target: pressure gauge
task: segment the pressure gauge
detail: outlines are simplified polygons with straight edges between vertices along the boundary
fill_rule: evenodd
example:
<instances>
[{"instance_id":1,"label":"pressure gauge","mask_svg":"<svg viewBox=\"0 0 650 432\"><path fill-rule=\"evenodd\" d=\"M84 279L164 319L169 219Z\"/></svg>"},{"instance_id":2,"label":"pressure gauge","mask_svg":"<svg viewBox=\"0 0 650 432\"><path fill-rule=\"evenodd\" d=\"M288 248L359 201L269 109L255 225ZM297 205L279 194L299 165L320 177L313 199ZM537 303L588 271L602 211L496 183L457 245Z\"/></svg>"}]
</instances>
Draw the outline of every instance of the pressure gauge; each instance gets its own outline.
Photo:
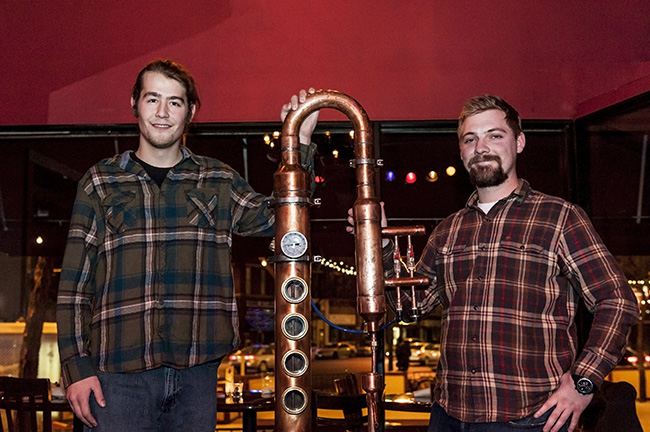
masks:
<instances>
[{"instance_id":1,"label":"pressure gauge","mask_svg":"<svg viewBox=\"0 0 650 432\"><path fill-rule=\"evenodd\" d=\"M295 231L286 233L281 240L281 249L284 255L290 258L297 258L305 254L308 246L306 237L302 233Z\"/></svg>"}]
</instances>

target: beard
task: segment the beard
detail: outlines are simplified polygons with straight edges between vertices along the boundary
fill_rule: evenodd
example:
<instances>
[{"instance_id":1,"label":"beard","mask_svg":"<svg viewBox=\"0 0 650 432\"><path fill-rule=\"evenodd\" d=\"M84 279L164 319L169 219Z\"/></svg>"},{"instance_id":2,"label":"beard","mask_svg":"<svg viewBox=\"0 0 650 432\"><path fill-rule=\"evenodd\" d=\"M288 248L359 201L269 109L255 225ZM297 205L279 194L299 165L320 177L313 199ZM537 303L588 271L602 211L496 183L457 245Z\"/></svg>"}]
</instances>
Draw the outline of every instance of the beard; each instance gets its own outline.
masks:
<instances>
[{"instance_id":1,"label":"beard","mask_svg":"<svg viewBox=\"0 0 650 432\"><path fill-rule=\"evenodd\" d=\"M157 139L147 135L143 135L146 141L153 147L157 149L166 149L171 147L179 140L177 139L168 139L170 138L162 139Z\"/></svg>"},{"instance_id":2,"label":"beard","mask_svg":"<svg viewBox=\"0 0 650 432\"><path fill-rule=\"evenodd\" d=\"M489 156L475 156L468 162L470 181L475 187L480 188L498 186L504 183L508 177L503 169L500 157L488 155ZM483 162L486 161L496 161L498 166L494 167L492 165L486 166L475 166L479 162Z\"/></svg>"},{"instance_id":3,"label":"beard","mask_svg":"<svg viewBox=\"0 0 650 432\"><path fill-rule=\"evenodd\" d=\"M152 127L146 124L140 124L140 137L146 141L150 146L156 149L163 150L170 148L177 144L183 138L184 129L182 130L175 129L170 131L158 132Z\"/></svg>"}]
</instances>

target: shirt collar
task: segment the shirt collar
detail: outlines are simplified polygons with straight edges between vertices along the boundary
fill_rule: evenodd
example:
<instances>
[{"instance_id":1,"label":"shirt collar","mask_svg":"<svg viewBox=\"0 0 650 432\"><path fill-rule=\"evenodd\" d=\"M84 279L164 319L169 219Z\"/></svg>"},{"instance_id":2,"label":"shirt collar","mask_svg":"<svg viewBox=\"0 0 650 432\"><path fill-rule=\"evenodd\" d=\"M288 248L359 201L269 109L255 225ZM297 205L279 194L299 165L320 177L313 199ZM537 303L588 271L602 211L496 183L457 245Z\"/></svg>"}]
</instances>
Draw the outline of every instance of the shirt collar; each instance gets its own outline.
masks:
<instances>
[{"instance_id":1,"label":"shirt collar","mask_svg":"<svg viewBox=\"0 0 650 432\"><path fill-rule=\"evenodd\" d=\"M183 162L187 159L191 159L196 165L200 165L199 161L197 160L196 156L190 149L183 145L180 148L180 149L183 155L181 162Z\"/></svg>"},{"instance_id":2,"label":"shirt collar","mask_svg":"<svg viewBox=\"0 0 650 432\"><path fill-rule=\"evenodd\" d=\"M192 160L196 165L201 165L192 151L185 146L181 146L180 149L183 155L181 160L179 164L183 162L188 159ZM131 154L135 152L132 150L124 152L120 157L119 162L119 167L125 170L129 161L133 160Z\"/></svg>"},{"instance_id":3,"label":"shirt collar","mask_svg":"<svg viewBox=\"0 0 650 432\"><path fill-rule=\"evenodd\" d=\"M520 178L517 188L513 190L511 194L505 198L499 200L499 202L509 200L516 200L517 204L521 204L526 198L529 194L531 189L529 184L525 179ZM466 212L472 209L477 209L478 199L478 192L474 191L470 196L466 203L465 210Z\"/></svg>"}]
</instances>

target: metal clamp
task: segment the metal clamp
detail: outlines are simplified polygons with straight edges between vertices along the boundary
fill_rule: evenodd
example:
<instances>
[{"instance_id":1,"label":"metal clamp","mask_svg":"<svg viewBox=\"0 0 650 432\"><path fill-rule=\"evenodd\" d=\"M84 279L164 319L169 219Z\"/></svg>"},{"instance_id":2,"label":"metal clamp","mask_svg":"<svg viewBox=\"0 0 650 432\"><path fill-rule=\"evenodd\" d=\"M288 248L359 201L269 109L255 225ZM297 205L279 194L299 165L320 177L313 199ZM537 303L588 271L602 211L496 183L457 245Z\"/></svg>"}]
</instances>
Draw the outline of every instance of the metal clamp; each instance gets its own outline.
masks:
<instances>
[{"instance_id":1,"label":"metal clamp","mask_svg":"<svg viewBox=\"0 0 650 432\"><path fill-rule=\"evenodd\" d=\"M361 158L359 159L351 159L349 162L349 166L352 168L356 168L357 165L373 165L381 167L383 166L383 159Z\"/></svg>"},{"instance_id":2,"label":"metal clamp","mask_svg":"<svg viewBox=\"0 0 650 432\"><path fill-rule=\"evenodd\" d=\"M267 258L267 262L275 263L277 262L281 263L282 262L309 262L320 263L322 260L322 256L314 255L308 255L306 254L300 257L296 258L290 258L285 255L281 253L277 253L275 256Z\"/></svg>"},{"instance_id":3,"label":"metal clamp","mask_svg":"<svg viewBox=\"0 0 650 432\"><path fill-rule=\"evenodd\" d=\"M297 205L312 206L316 206L320 205L320 199L313 199L310 197L301 197L297 196L295 197L274 197L269 200L268 203L269 206L273 207L281 205Z\"/></svg>"}]
</instances>

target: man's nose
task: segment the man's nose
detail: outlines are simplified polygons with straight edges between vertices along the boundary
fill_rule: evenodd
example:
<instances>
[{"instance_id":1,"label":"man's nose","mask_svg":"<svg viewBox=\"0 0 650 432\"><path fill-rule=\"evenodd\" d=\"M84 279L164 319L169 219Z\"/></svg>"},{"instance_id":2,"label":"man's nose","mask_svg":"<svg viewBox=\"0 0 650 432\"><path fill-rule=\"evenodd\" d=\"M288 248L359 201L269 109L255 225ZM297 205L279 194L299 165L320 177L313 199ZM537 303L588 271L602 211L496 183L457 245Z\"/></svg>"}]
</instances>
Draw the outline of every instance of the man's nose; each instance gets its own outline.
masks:
<instances>
[{"instance_id":1,"label":"man's nose","mask_svg":"<svg viewBox=\"0 0 650 432\"><path fill-rule=\"evenodd\" d=\"M169 115L166 104L160 104L157 109L156 112L156 116L160 118L165 118L169 116Z\"/></svg>"},{"instance_id":2,"label":"man's nose","mask_svg":"<svg viewBox=\"0 0 650 432\"><path fill-rule=\"evenodd\" d=\"M475 154L485 154L489 152L489 147L487 144L487 140L484 138L477 138L477 139L474 151Z\"/></svg>"}]
</instances>

